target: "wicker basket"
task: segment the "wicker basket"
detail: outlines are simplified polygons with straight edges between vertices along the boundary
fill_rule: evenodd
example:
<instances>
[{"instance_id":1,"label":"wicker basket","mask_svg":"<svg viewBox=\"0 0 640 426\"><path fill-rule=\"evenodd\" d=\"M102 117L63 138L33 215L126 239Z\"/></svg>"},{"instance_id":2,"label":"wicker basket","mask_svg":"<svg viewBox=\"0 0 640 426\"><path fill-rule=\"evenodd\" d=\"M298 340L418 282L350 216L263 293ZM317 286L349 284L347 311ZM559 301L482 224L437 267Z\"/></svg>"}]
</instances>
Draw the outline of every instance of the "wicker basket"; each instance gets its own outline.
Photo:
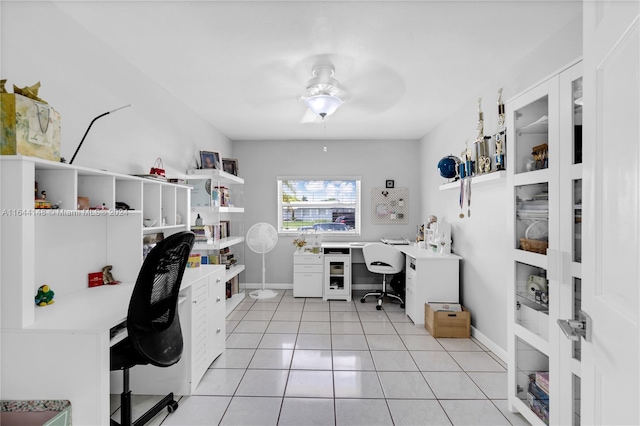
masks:
<instances>
[{"instance_id":1,"label":"wicker basket","mask_svg":"<svg viewBox=\"0 0 640 426\"><path fill-rule=\"evenodd\" d=\"M527 251L543 254L545 254L548 247L548 241L544 240L531 240L533 239L520 238L520 249Z\"/></svg>"}]
</instances>

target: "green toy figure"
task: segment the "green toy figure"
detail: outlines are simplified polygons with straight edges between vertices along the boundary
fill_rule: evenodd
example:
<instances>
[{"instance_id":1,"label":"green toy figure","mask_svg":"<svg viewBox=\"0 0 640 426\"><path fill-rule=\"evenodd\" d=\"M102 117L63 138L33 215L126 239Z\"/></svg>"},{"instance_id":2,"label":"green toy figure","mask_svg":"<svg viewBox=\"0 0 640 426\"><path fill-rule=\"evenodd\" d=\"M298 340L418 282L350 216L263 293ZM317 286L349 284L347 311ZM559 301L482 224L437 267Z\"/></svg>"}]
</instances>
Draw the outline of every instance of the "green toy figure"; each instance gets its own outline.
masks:
<instances>
[{"instance_id":1,"label":"green toy figure","mask_svg":"<svg viewBox=\"0 0 640 426\"><path fill-rule=\"evenodd\" d=\"M54 291L50 289L49 285L43 285L39 287L39 288L35 297L35 303L40 306L46 306L54 303Z\"/></svg>"}]
</instances>

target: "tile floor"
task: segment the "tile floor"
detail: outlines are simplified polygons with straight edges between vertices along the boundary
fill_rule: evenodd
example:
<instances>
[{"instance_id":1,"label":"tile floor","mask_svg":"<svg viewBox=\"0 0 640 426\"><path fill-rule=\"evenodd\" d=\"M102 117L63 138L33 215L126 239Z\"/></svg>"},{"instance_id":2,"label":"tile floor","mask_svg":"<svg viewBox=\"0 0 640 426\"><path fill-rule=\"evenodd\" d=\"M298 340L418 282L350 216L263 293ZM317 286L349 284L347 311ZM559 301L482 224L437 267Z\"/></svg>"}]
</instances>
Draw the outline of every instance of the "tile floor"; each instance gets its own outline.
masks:
<instances>
[{"instance_id":1,"label":"tile floor","mask_svg":"<svg viewBox=\"0 0 640 426\"><path fill-rule=\"evenodd\" d=\"M290 289L272 299L257 300L247 297L227 318L227 350L210 366L193 396L179 399L179 410L169 415L164 411L153 419L153 425L367 425L528 425L522 417L507 411L507 375L504 363L475 339L432 338L422 326L414 325L397 303L385 302L383 311L376 311L373 297L362 305L359 293L354 293L354 302L336 301L324 302L320 299L295 299ZM134 418L155 403L156 397L134 396ZM113 418L119 418L117 395L112 397Z\"/></svg>"}]
</instances>

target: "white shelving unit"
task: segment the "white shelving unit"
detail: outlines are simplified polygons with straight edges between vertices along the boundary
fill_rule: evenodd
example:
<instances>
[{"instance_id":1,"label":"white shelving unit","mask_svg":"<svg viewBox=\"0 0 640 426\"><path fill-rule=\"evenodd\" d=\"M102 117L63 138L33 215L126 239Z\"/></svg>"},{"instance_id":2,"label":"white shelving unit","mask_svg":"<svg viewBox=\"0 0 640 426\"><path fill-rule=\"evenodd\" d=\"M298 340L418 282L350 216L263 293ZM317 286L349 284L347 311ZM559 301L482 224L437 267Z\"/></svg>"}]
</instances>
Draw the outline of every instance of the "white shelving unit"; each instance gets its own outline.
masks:
<instances>
[{"instance_id":1,"label":"white shelving unit","mask_svg":"<svg viewBox=\"0 0 640 426\"><path fill-rule=\"evenodd\" d=\"M575 102L581 95L581 63L577 62L507 103L507 191L509 248L508 349L508 397L510 410L520 412L531 424L580 424L580 367L579 346L566 339L557 323L558 319L577 319L580 308L581 251L580 227L581 209L581 105ZM535 162L532 152L533 148L547 143L547 156ZM540 387L548 390L546 400L543 393L537 393ZM548 385L543 379L548 373Z\"/></svg>"},{"instance_id":2,"label":"white shelving unit","mask_svg":"<svg viewBox=\"0 0 640 426\"><path fill-rule=\"evenodd\" d=\"M166 236L188 228L190 187L166 182L87 168L18 155L0 157L2 180L2 261L2 328L23 328L33 323L35 315L34 296L41 285L48 284L58 297L87 288L87 273L100 271L105 265L113 265L112 274L117 281L135 282L143 260L143 235L161 232ZM48 201L59 205L60 209L34 210L34 195L35 181L39 191L46 191ZM106 210L78 210L78 197L88 197L90 206L104 206ZM160 225L148 229L143 226L143 218L150 218ZM132 210L115 210L116 201L126 203Z\"/></svg>"},{"instance_id":3,"label":"white shelving unit","mask_svg":"<svg viewBox=\"0 0 640 426\"><path fill-rule=\"evenodd\" d=\"M233 254L235 263L226 270L225 282L236 280L241 288L241 273L245 270L244 259L244 179L218 169L196 169L187 171L187 183L195 183L194 188L207 188L211 194L211 202L207 205L202 205L203 198L196 195L192 204L190 225L194 227L198 214L202 219L204 225L210 225L214 227L212 238L205 242L195 242L194 251L199 252L203 255L223 256L227 248ZM238 292L227 298L226 309L228 315L245 296L244 289L240 288ZM228 232L220 231L227 224Z\"/></svg>"}]
</instances>

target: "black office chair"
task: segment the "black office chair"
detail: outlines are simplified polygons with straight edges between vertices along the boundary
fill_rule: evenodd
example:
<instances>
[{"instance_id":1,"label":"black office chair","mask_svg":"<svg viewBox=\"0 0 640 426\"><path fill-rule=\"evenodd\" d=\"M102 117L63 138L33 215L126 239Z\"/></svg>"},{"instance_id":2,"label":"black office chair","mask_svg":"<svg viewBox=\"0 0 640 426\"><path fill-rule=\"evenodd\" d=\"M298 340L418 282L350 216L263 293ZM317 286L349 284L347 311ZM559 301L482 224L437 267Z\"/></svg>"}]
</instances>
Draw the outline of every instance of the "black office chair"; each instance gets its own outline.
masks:
<instances>
[{"instance_id":1,"label":"black office chair","mask_svg":"<svg viewBox=\"0 0 640 426\"><path fill-rule=\"evenodd\" d=\"M110 363L110 371L123 370L123 391L121 395L121 424L111 420L111 424L120 424L124 426L145 424L166 407L170 413L179 408L171 393L133 423L132 420L131 393L129 386L129 369L134 366L151 364L160 367L168 367L178 362L182 356L183 342L177 306L179 290L184 272L195 237L192 232L184 231L170 236L158 243L147 255L137 278L130 301L126 320L128 336L111 348Z\"/></svg>"},{"instance_id":2,"label":"black office chair","mask_svg":"<svg viewBox=\"0 0 640 426\"><path fill-rule=\"evenodd\" d=\"M367 269L371 272L383 275L382 286L381 290L367 293L360 299L363 304L368 296L377 296L377 304L376 309L381 310L384 297L386 296L400 301L402 309L405 307L404 300L397 294L387 291L386 286L386 275L391 274L397 274L403 272L405 259L403 254L394 246L382 243L369 243L364 246L362 250Z\"/></svg>"}]
</instances>

